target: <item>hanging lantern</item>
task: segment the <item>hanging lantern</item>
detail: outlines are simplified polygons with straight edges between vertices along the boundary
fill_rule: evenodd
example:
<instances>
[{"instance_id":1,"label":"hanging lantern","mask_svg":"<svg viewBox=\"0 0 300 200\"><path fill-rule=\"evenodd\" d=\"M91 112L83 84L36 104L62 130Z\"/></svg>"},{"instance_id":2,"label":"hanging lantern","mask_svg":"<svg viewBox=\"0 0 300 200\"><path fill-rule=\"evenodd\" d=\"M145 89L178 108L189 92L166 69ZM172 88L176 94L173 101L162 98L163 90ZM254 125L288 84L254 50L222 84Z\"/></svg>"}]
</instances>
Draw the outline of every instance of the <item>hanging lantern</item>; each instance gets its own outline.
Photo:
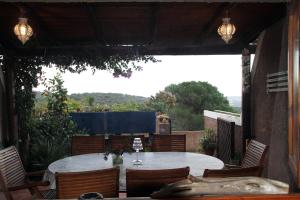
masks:
<instances>
[{"instance_id":1,"label":"hanging lantern","mask_svg":"<svg viewBox=\"0 0 300 200\"><path fill-rule=\"evenodd\" d=\"M222 25L218 28L218 33L227 44L228 44L228 43L234 34L236 30L236 29L234 25L230 23L230 18L228 17L226 17L222 19L223 21Z\"/></svg>"},{"instance_id":2,"label":"hanging lantern","mask_svg":"<svg viewBox=\"0 0 300 200\"><path fill-rule=\"evenodd\" d=\"M28 19L20 16L18 24L14 26L14 32L15 34L22 43L24 45L29 39L33 34L33 31L30 25L27 24Z\"/></svg>"}]
</instances>

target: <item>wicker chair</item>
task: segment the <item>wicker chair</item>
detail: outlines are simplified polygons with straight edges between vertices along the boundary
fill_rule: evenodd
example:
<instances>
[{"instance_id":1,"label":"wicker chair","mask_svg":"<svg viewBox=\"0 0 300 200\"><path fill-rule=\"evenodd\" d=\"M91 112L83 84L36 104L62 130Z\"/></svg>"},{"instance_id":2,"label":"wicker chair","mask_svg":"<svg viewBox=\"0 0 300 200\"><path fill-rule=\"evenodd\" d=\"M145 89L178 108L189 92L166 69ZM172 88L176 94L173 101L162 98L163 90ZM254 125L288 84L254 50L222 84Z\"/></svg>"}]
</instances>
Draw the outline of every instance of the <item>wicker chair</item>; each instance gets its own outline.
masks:
<instances>
[{"instance_id":1,"label":"wicker chair","mask_svg":"<svg viewBox=\"0 0 300 200\"><path fill-rule=\"evenodd\" d=\"M190 171L189 167L184 167L186 168L169 169L159 170L141 170L127 169L126 172L126 180L127 196L129 197L150 196L151 193L159 189L166 184L172 183L180 180L188 178L189 172Z\"/></svg>"},{"instance_id":2,"label":"wicker chair","mask_svg":"<svg viewBox=\"0 0 300 200\"><path fill-rule=\"evenodd\" d=\"M92 153L100 153L105 152L105 137L103 136L73 136L72 139L71 147L72 155L76 155Z\"/></svg>"},{"instance_id":3,"label":"wicker chair","mask_svg":"<svg viewBox=\"0 0 300 200\"><path fill-rule=\"evenodd\" d=\"M98 192L102 194L105 198L114 197L118 197L119 181L119 168L112 168L108 169L100 170L81 172L75 172L57 173L55 174L56 178L56 182L57 198L60 199L77 199L81 194L89 192Z\"/></svg>"},{"instance_id":4,"label":"wicker chair","mask_svg":"<svg viewBox=\"0 0 300 200\"><path fill-rule=\"evenodd\" d=\"M179 152L185 152L186 150L186 136L184 135L154 135L152 139L152 151L155 152L166 152L170 151Z\"/></svg>"},{"instance_id":5,"label":"wicker chair","mask_svg":"<svg viewBox=\"0 0 300 200\"><path fill-rule=\"evenodd\" d=\"M204 177L214 177L218 178L233 177L253 176L261 176L262 168L258 166L254 167L245 168L233 169L227 169L217 170L209 169L205 169L203 176Z\"/></svg>"},{"instance_id":6,"label":"wicker chair","mask_svg":"<svg viewBox=\"0 0 300 200\"><path fill-rule=\"evenodd\" d=\"M13 198L12 192L19 190L28 189L30 190L31 194L35 194L37 198L51 198L51 190L40 191L37 186L48 186L50 182L32 182L27 178L32 177L42 176L44 173L44 171L32 172L27 173L24 169L23 165L16 147L11 146L0 151L0 188L4 188L4 193L7 200L12 200Z\"/></svg>"}]
</instances>

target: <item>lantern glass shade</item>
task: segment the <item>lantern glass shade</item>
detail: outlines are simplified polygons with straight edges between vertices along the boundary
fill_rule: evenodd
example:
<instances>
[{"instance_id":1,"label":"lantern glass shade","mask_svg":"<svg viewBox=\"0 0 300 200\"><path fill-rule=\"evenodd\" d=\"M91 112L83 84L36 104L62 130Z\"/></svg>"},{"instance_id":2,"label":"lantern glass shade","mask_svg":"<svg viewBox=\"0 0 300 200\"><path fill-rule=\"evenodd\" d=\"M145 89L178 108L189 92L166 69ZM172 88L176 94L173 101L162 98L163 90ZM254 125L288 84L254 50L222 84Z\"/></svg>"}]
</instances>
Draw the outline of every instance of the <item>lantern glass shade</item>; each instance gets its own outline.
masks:
<instances>
[{"instance_id":1,"label":"lantern glass shade","mask_svg":"<svg viewBox=\"0 0 300 200\"><path fill-rule=\"evenodd\" d=\"M221 26L218 29L218 33L225 42L228 43L232 38L232 37L234 34L236 30L235 26L234 25L230 23L230 18L226 17L227 18L223 18L223 22Z\"/></svg>"},{"instance_id":2,"label":"lantern glass shade","mask_svg":"<svg viewBox=\"0 0 300 200\"><path fill-rule=\"evenodd\" d=\"M28 19L26 18L19 18L19 21L17 25L15 25L14 30L14 32L17 37L22 43L24 45L29 39L33 34L33 31L30 25L28 25Z\"/></svg>"}]
</instances>

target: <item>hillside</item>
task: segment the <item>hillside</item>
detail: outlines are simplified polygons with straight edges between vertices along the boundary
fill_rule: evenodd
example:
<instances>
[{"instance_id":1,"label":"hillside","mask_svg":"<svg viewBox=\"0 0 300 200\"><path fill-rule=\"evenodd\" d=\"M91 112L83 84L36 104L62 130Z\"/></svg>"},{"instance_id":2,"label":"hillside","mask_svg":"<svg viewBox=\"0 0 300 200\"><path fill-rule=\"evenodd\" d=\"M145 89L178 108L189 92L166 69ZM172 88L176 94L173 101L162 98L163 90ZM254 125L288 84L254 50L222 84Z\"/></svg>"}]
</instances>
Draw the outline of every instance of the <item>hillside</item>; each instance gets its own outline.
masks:
<instances>
[{"instance_id":1,"label":"hillside","mask_svg":"<svg viewBox=\"0 0 300 200\"><path fill-rule=\"evenodd\" d=\"M227 98L229 102L230 105L234 107L241 107L241 96L228 96Z\"/></svg>"},{"instance_id":2,"label":"hillside","mask_svg":"<svg viewBox=\"0 0 300 200\"><path fill-rule=\"evenodd\" d=\"M130 95L117 93L82 93L78 94L73 94L69 95L69 98L74 99L78 101L83 101L89 97L95 98L94 99L94 103L99 104L109 104L107 105L122 103L133 102L138 103L142 103L146 101L147 99L147 98L139 96Z\"/></svg>"}]
</instances>

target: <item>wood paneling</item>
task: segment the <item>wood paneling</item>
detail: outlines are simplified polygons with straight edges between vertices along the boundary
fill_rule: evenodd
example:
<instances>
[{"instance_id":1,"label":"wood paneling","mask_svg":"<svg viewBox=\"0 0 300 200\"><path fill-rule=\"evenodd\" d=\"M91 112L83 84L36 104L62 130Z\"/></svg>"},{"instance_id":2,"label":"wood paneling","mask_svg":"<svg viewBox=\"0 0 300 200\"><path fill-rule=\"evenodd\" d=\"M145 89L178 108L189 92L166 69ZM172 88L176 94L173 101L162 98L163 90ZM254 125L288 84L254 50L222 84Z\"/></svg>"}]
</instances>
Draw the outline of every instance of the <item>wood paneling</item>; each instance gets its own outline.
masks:
<instances>
[{"instance_id":1,"label":"wood paneling","mask_svg":"<svg viewBox=\"0 0 300 200\"><path fill-rule=\"evenodd\" d=\"M157 152L166 152L170 151L181 152L185 152L186 150L186 135L154 135L152 139L152 151Z\"/></svg>"}]
</instances>

